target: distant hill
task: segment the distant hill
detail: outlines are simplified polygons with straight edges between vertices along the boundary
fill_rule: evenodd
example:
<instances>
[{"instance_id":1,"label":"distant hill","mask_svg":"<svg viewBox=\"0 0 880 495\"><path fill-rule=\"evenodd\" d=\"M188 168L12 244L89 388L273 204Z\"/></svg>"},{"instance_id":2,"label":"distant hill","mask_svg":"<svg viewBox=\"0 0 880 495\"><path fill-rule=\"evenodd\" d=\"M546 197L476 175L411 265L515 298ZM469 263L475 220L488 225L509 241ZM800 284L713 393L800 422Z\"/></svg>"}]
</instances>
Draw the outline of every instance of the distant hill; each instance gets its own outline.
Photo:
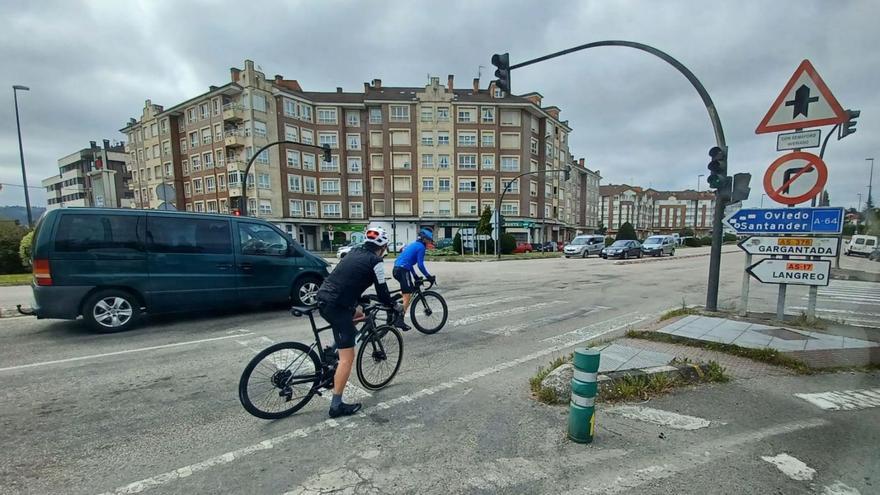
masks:
<instances>
[{"instance_id":1,"label":"distant hill","mask_svg":"<svg viewBox=\"0 0 880 495\"><path fill-rule=\"evenodd\" d=\"M18 220L22 226L27 224L27 212L25 206L0 206L0 218L14 220ZM31 211L35 223L46 210L46 208L32 206Z\"/></svg>"}]
</instances>

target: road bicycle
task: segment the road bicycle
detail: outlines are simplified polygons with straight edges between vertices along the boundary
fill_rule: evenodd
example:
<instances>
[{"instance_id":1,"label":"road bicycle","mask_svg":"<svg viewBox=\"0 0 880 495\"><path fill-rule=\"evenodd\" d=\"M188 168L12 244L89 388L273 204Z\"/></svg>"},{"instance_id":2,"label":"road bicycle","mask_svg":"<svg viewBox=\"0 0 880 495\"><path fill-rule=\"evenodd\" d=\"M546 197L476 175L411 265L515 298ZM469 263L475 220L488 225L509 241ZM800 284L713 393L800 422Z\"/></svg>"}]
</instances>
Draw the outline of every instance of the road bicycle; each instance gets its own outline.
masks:
<instances>
[{"instance_id":1,"label":"road bicycle","mask_svg":"<svg viewBox=\"0 0 880 495\"><path fill-rule=\"evenodd\" d=\"M413 284L415 291L412 295L409 309L411 320L416 329L425 334L433 334L442 329L448 319L448 306L442 295L432 289L436 283L420 277L416 277ZM390 291L394 303L402 302L402 295L400 290ZM386 324L393 324L394 315L388 311L386 319ZM377 296L373 295L366 296L372 301L378 301ZM424 291L421 287L428 284Z\"/></svg>"},{"instance_id":2,"label":"road bicycle","mask_svg":"<svg viewBox=\"0 0 880 495\"><path fill-rule=\"evenodd\" d=\"M308 316L316 341L310 345L293 341L277 343L259 352L246 366L239 381L239 399L245 410L254 416L264 419L278 419L291 415L303 407L316 395L322 395L322 389L332 389L338 358L335 346L322 346L319 334L332 326L317 327L314 315L317 307L294 307L291 311L294 317ZM403 351L403 341L400 333L394 326L384 323L377 323L376 314L388 309L378 304L369 304L364 308L365 320L357 332L355 343L359 346L356 357L356 373L361 385L370 390L378 390L389 384L400 368Z\"/></svg>"}]
</instances>

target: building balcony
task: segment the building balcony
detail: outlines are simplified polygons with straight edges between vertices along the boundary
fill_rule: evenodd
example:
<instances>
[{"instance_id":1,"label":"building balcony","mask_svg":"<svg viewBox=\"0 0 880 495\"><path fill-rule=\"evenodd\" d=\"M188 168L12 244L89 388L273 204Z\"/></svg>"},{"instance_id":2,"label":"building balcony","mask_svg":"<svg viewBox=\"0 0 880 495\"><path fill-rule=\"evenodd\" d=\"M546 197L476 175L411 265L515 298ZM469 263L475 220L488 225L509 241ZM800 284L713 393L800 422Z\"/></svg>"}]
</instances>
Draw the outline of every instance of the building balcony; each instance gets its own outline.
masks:
<instances>
[{"instance_id":1,"label":"building balcony","mask_svg":"<svg viewBox=\"0 0 880 495\"><path fill-rule=\"evenodd\" d=\"M226 161L226 171L234 171L239 170L244 171L246 164L246 162L241 160L230 160Z\"/></svg>"},{"instance_id":2,"label":"building balcony","mask_svg":"<svg viewBox=\"0 0 880 495\"><path fill-rule=\"evenodd\" d=\"M225 121L234 122L243 121L245 116L245 110L242 105L231 103L229 103L223 106L223 120Z\"/></svg>"},{"instance_id":3,"label":"building balcony","mask_svg":"<svg viewBox=\"0 0 880 495\"><path fill-rule=\"evenodd\" d=\"M243 131L236 130L234 131L228 131L224 132L224 145L229 148L243 147L247 145L248 138Z\"/></svg>"}]
</instances>

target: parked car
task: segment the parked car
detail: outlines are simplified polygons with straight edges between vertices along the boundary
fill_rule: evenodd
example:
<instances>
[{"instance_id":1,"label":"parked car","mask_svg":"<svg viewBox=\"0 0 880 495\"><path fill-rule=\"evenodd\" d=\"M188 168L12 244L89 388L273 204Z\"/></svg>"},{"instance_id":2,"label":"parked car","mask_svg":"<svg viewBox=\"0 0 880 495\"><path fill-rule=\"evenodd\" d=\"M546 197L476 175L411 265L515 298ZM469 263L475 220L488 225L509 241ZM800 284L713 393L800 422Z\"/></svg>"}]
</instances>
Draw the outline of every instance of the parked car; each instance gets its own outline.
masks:
<instances>
[{"instance_id":1,"label":"parked car","mask_svg":"<svg viewBox=\"0 0 880 495\"><path fill-rule=\"evenodd\" d=\"M539 243L536 251L545 252L558 252L563 250L563 244L560 240L559 242L553 241L548 241L543 243Z\"/></svg>"},{"instance_id":2,"label":"parked car","mask_svg":"<svg viewBox=\"0 0 880 495\"><path fill-rule=\"evenodd\" d=\"M874 248L878 246L878 240L877 236L863 235L853 235L845 250L846 255L860 254L861 255L870 255L874 249Z\"/></svg>"},{"instance_id":3,"label":"parked car","mask_svg":"<svg viewBox=\"0 0 880 495\"><path fill-rule=\"evenodd\" d=\"M340 246L337 251L336 255L339 260L343 259L345 255L347 255L351 250L360 245L357 243L351 243L351 244Z\"/></svg>"},{"instance_id":4,"label":"parked car","mask_svg":"<svg viewBox=\"0 0 880 495\"><path fill-rule=\"evenodd\" d=\"M575 237L569 244L564 246L563 251L566 258L577 256L585 258L592 254L599 255L604 247L604 236L600 235L583 235Z\"/></svg>"},{"instance_id":5,"label":"parked car","mask_svg":"<svg viewBox=\"0 0 880 495\"><path fill-rule=\"evenodd\" d=\"M222 309L241 304L290 302L296 305L314 305L318 288L328 274L326 261L308 252L281 230L266 221L247 217L148 210L65 208L47 212L37 224L32 248L34 312L38 318L75 319L80 316L94 329L103 333L131 329L146 314Z\"/></svg>"},{"instance_id":6,"label":"parked car","mask_svg":"<svg viewBox=\"0 0 880 495\"><path fill-rule=\"evenodd\" d=\"M642 250L645 255L657 256L661 256L667 254L673 257L675 253L676 239L670 235L658 235L654 236L648 237L642 245Z\"/></svg>"},{"instance_id":7,"label":"parked car","mask_svg":"<svg viewBox=\"0 0 880 495\"><path fill-rule=\"evenodd\" d=\"M533 250L532 244L527 242L517 242L513 252L515 254L527 253L531 253Z\"/></svg>"},{"instance_id":8,"label":"parked car","mask_svg":"<svg viewBox=\"0 0 880 495\"><path fill-rule=\"evenodd\" d=\"M438 239L434 244L434 249L438 249L436 250L447 248L447 247L451 248L453 244L453 239L449 238L446 238L442 239Z\"/></svg>"},{"instance_id":9,"label":"parked car","mask_svg":"<svg viewBox=\"0 0 880 495\"><path fill-rule=\"evenodd\" d=\"M605 259L612 258L616 258L627 259L632 257L641 258L642 256L642 251L640 243L634 240L617 240L609 246L602 249L600 256Z\"/></svg>"}]
</instances>

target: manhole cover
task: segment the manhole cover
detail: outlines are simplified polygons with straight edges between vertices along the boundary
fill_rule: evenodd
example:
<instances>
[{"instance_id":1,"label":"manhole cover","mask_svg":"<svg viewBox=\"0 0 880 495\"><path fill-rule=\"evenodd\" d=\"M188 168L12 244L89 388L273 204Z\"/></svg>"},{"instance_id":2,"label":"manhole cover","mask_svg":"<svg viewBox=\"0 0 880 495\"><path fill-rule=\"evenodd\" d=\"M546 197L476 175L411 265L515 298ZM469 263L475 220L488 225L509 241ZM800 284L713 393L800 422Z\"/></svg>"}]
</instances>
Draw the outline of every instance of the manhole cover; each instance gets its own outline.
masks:
<instances>
[{"instance_id":1,"label":"manhole cover","mask_svg":"<svg viewBox=\"0 0 880 495\"><path fill-rule=\"evenodd\" d=\"M755 329L754 331L770 336L779 338L785 340L808 340L813 338L808 336L782 328L769 328L765 329Z\"/></svg>"}]
</instances>

